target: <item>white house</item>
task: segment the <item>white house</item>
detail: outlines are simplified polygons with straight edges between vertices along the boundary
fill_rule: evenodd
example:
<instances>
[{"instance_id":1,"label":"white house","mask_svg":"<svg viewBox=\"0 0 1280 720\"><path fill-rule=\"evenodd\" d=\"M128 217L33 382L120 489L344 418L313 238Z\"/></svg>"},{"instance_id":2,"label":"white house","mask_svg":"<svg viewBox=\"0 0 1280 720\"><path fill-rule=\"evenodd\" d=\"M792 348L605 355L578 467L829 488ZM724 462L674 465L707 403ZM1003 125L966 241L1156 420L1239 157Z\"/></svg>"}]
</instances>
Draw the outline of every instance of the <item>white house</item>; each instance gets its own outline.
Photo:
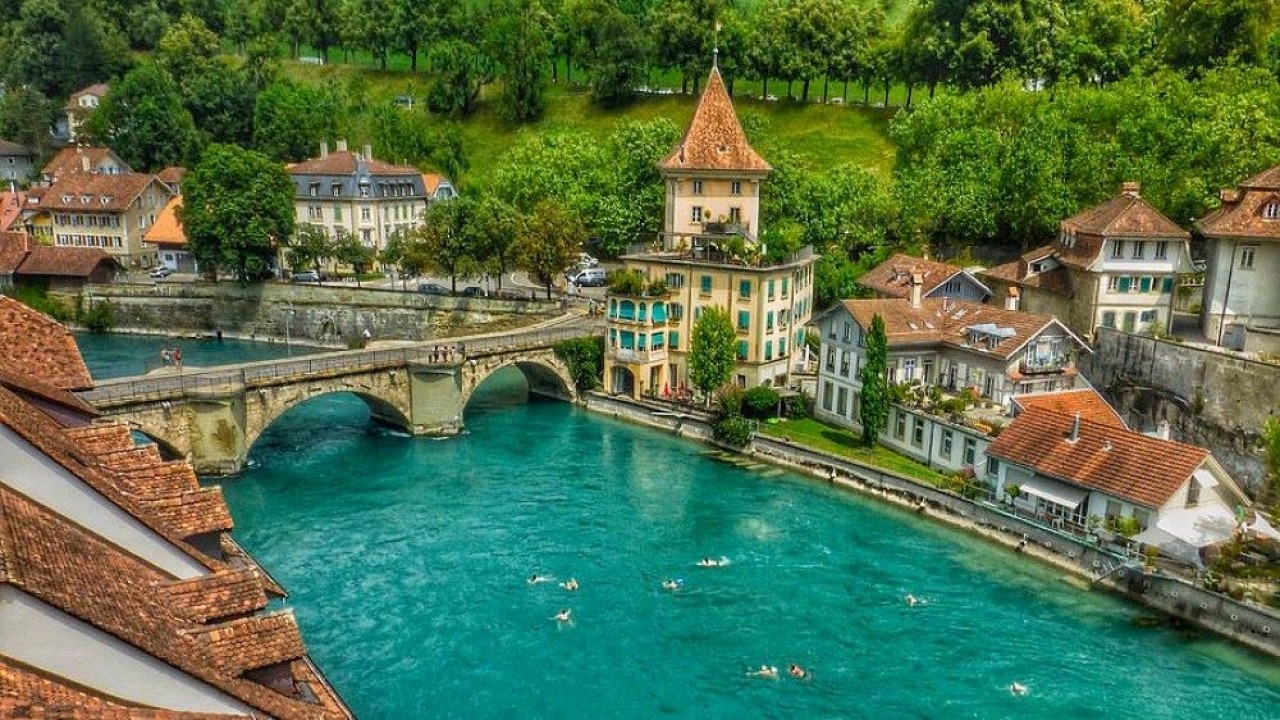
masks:
<instances>
[{"instance_id":1,"label":"white house","mask_svg":"<svg viewBox=\"0 0 1280 720\"><path fill-rule=\"evenodd\" d=\"M858 283L880 297L891 298L907 298L911 296L912 280L918 274L922 280L922 297L926 299L944 297L980 303L986 302L992 295L992 291L972 273L962 268L928 259L914 257L896 252L888 259L859 278Z\"/></svg>"},{"instance_id":2,"label":"white house","mask_svg":"<svg viewBox=\"0 0 1280 720\"><path fill-rule=\"evenodd\" d=\"M1059 236L1054 243L1026 253L1017 260L985 270L978 276L990 285L1003 306L1048 314L1063 319L1079 336L1091 338L1096 327L1120 328L1127 332L1146 332L1157 326L1169 329L1178 273L1190 271L1189 234L1141 197L1139 183L1124 183L1118 195L1061 222Z\"/></svg>"},{"instance_id":3,"label":"white house","mask_svg":"<svg viewBox=\"0 0 1280 720\"><path fill-rule=\"evenodd\" d=\"M1241 349L1280 351L1280 241L1280 166L1243 181L1238 188L1221 191L1221 207L1197 222L1197 229L1206 237L1208 250L1201 322L1204 333L1211 342Z\"/></svg>"},{"instance_id":4,"label":"white house","mask_svg":"<svg viewBox=\"0 0 1280 720\"><path fill-rule=\"evenodd\" d=\"M988 448L990 480L995 494L1049 525L1081 531L1106 520L1136 522L1136 541L1159 548L1163 554L1199 565L1201 550L1230 538L1238 526L1236 508L1250 505L1245 495L1207 450L1157 437L1149 437L1117 424L1032 406L1021 412Z\"/></svg>"}]
</instances>

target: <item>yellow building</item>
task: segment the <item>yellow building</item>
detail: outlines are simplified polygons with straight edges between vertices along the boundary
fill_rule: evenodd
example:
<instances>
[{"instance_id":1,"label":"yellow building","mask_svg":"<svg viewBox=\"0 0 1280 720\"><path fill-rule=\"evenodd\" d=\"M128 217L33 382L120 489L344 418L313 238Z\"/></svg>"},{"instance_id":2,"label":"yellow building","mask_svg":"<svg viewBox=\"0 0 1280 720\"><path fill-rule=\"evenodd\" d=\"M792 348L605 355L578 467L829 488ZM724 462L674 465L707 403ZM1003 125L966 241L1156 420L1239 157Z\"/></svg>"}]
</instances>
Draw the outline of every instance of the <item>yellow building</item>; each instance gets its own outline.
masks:
<instances>
[{"instance_id":1,"label":"yellow building","mask_svg":"<svg viewBox=\"0 0 1280 720\"><path fill-rule=\"evenodd\" d=\"M727 310L738 334L738 360L733 379L739 386L786 386L795 350L803 345L804 325L811 313L814 256L810 247L784 256L769 253L759 239L759 205L762 186L772 167L749 146L719 71L713 67L686 134L659 165L666 187L664 230L655 242L635 248L622 257L626 268L637 271L646 279L644 291L623 292L611 287L606 300L608 320L604 375L607 391L635 396L677 394L689 385L688 361L693 323L704 308L716 306Z\"/></svg>"}]
</instances>

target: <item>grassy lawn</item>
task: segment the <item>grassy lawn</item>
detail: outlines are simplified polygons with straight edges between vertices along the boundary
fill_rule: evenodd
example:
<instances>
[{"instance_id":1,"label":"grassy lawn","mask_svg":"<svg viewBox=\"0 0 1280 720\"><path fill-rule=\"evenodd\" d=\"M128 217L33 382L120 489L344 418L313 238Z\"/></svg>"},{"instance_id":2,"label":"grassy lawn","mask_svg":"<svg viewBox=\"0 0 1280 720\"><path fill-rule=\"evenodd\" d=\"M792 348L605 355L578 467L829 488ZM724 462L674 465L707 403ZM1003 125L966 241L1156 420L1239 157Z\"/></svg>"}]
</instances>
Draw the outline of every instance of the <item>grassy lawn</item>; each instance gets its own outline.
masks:
<instances>
[{"instance_id":1,"label":"grassy lawn","mask_svg":"<svg viewBox=\"0 0 1280 720\"><path fill-rule=\"evenodd\" d=\"M880 445L870 449L862 446L861 437L846 429L838 428L807 418L796 420L784 420L774 424L761 423L759 432L855 460L934 485L939 485L946 478L942 474Z\"/></svg>"},{"instance_id":2,"label":"grassy lawn","mask_svg":"<svg viewBox=\"0 0 1280 720\"><path fill-rule=\"evenodd\" d=\"M562 130L586 131L602 139L622 121L666 118L682 128L692 115L696 98L691 95L643 96L623 109L607 110L594 107L585 91L566 88L564 83L547 85L547 110L540 121L524 124L511 124L500 117L496 102L497 86L486 86L478 110L459 124L470 168L466 182L483 184L505 151L526 138ZM796 153L812 170L823 170L851 162L887 176L892 169L896 154L887 133L888 120L898 110L761 101L739 88L735 103L741 114L755 113L767 117L772 144ZM391 103L397 95L411 95L418 104L403 112L427 112L421 103L432 79L427 72L382 71L362 66L333 63L321 67L286 61L283 73L296 80L308 83L333 82L346 89L349 96L363 97L362 108ZM350 141L357 146L366 138L367 116L358 112L350 120Z\"/></svg>"}]
</instances>

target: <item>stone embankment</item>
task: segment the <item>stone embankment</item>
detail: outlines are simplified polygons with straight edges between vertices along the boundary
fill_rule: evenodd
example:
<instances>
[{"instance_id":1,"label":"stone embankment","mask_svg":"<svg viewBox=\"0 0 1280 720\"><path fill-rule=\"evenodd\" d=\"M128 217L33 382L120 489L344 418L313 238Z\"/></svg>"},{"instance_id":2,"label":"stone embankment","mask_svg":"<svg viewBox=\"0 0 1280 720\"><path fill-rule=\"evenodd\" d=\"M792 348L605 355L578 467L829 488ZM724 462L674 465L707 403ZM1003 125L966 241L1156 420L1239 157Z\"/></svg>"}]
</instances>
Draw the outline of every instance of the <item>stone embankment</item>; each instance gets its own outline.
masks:
<instances>
[{"instance_id":1,"label":"stone embankment","mask_svg":"<svg viewBox=\"0 0 1280 720\"><path fill-rule=\"evenodd\" d=\"M221 332L230 337L289 339L323 345L343 345L347 340L361 337L367 328L374 339L421 341L521 328L561 314L561 303L530 299L464 298L338 285L298 284L250 284L210 283L111 284L86 286L79 300L83 307L106 299L111 303L118 331L206 334Z\"/></svg>"},{"instance_id":2,"label":"stone embankment","mask_svg":"<svg viewBox=\"0 0 1280 720\"><path fill-rule=\"evenodd\" d=\"M1093 354L1080 359L1081 371L1136 430L1152 430L1161 419L1169 421L1174 439L1210 449L1225 468L1257 498L1266 477L1261 457L1261 433L1265 419L1280 412L1280 366L1182 344L1101 328L1097 334Z\"/></svg>"},{"instance_id":3,"label":"stone embankment","mask_svg":"<svg viewBox=\"0 0 1280 720\"><path fill-rule=\"evenodd\" d=\"M941 521L1071 573L1089 587L1100 587L1126 596L1143 605L1273 657L1280 658L1280 614L1263 607L1244 603L1196 585L1182 578L1144 570L1138 561L1010 514L995 504L970 500L896 474L786 441L758 435L747 448L731 450L808 474ZM584 398L587 409L613 417L669 431L684 437L712 443L711 427L695 413L680 413L594 392Z\"/></svg>"}]
</instances>

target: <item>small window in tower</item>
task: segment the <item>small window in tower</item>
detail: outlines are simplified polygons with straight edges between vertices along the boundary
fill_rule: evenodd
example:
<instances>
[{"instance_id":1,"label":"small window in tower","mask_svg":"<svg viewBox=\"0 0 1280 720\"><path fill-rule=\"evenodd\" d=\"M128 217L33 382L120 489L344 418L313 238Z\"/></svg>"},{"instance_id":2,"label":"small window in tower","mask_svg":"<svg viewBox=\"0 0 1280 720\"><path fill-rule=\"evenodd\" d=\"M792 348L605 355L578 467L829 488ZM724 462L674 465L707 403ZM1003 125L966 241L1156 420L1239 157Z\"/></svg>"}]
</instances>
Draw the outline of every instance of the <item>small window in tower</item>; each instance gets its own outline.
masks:
<instances>
[{"instance_id":1,"label":"small window in tower","mask_svg":"<svg viewBox=\"0 0 1280 720\"><path fill-rule=\"evenodd\" d=\"M703 218L703 208L700 206L693 206L691 209L691 221L697 223L702 222Z\"/></svg>"},{"instance_id":2,"label":"small window in tower","mask_svg":"<svg viewBox=\"0 0 1280 720\"><path fill-rule=\"evenodd\" d=\"M731 194L736 196L741 195L742 185L741 181L735 181L737 180L731 182Z\"/></svg>"},{"instance_id":3,"label":"small window in tower","mask_svg":"<svg viewBox=\"0 0 1280 720\"><path fill-rule=\"evenodd\" d=\"M693 194L698 195L703 194L703 180L693 180Z\"/></svg>"},{"instance_id":4,"label":"small window in tower","mask_svg":"<svg viewBox=\"0 0 1280 720\"><path fill-rule=\"evenodd\" d=\"M1280 219L1280 200L1271 200L1264 206L1264 218L1269 219Z\"/></svg>"}]
</instances>

